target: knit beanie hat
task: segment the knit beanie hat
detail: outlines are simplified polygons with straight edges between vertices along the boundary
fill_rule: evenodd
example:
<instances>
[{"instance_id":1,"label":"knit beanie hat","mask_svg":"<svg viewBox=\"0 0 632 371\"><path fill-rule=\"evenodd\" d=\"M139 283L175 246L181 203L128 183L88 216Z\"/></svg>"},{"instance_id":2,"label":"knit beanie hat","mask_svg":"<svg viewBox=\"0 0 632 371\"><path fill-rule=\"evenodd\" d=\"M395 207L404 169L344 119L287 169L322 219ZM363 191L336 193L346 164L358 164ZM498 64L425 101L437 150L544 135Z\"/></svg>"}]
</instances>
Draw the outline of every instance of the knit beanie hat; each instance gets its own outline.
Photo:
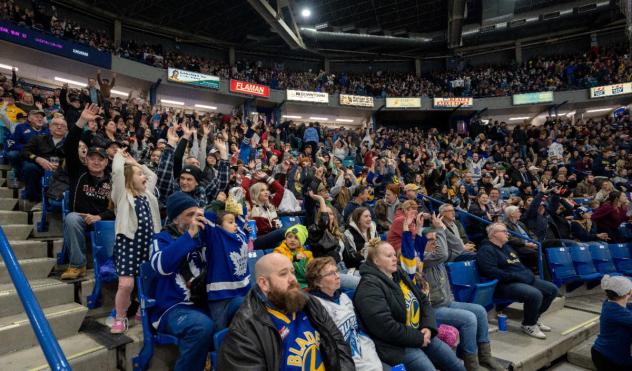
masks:
<instances>
[{"instance_id":1,"label":"knit beanie hat","mask_svg":"<svg viewBox=\"0 0 632 371\"><path fill-rule=\"evenodd\" d=\"M289 233L293 234L297 237L303 247L308 237L308 231L306 227L303 225L297 224L287 229L285 233L285 237Z\"/></svg>"},{"instance_id":2,"label":"knit beanie hat","mask_svg":"<svg viewBox=\"0 0 632 371\"><path fill-rule=\"evenodd\" d=\"M167 214L168 218L172 221L176 218L183 212L188 209L192 207L197 207L198 205L195 199L189 195L183 192L179 191L174 193L168 197L167 202Z\"/></svg>"},{"instance_id":3,"label":"knit beanie hat","mask_svg":"<svg viewBox=\"0 0 632 371\"><path fill-rule=\"evenodd\" d=\"M615 292L619 296L624 296L628 294L632 288L632 281L628 277L622 276L614 276L606 275L602 278L601 285L602 290L609 290Z\"/></svg>"},{"instance_id":4,"label":"knit beanie hat","mask_svg":"<svg viewBox=\"0 0 632 371\"><path fill-rule=\"evenodd\" d=\"M181 174L189 174L193 176L198 183L199 185L202 174L201 170L197 166L189 165L182 168Z\"/></svg>"}]
</instances>

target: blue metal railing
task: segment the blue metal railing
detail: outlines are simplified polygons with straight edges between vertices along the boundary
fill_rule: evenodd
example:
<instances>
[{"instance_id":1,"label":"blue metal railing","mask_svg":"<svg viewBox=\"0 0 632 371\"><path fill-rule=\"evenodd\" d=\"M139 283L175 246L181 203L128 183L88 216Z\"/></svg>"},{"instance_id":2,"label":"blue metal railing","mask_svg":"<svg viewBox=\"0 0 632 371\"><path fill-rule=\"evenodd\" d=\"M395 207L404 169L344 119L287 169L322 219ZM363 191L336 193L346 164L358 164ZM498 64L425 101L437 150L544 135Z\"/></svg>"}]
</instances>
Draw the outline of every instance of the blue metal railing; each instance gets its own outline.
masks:
<instances>
[{"instance_id":1,"label":"blue metal railing","mask_svg":"<svg viewBox=\"0 0 632 371\"><path fill-rule=\"evenodd\" d=\"M4 261L6 268L10 275L31 324L32 328L39 342L43 352L51 369L57 371L61 371L72 370L50 327L25 275L24 274L1 226L0 228L0 254Z\"/></svg>"},{"instance_id":2,"label":"blue metal railing","mask_svg":"<svg viewBox=\"0 0 632 371\"><path fill-rule=\"evenodd\" d=\"M541 279L544 279L544 265L542 253L542 247L540 242L532 239L528 236L509 230L508 231L509 234L529 242L533 243L537 245L538 259L538 268L539 274ZM471 218L486 225L494 223L477 216L470 213L462 209L455 207L455 210L460 213L461 213L467 217ZM418 197L422 199L426 199L434 203L441 205L446 203L441 201L425 195L419 194Z\"/></svg>"}]
</instances>

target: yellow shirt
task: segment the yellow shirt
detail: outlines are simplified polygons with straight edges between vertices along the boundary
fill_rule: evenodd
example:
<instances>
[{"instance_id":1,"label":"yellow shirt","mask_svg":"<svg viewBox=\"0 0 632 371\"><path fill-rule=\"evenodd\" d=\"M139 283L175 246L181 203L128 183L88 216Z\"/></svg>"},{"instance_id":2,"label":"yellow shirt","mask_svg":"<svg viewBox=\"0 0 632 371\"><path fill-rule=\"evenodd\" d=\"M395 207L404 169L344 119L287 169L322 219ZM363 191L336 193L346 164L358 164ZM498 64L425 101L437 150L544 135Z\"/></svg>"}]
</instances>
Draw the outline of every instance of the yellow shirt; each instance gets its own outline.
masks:
<instances>
[{"instance_id":1,"label":"yellow shirt","mask_svg":"<svg viewBox=\"0 0 632 371\"><path fill-rule=\"evenodd\" d=\"M403 280L400 280L399 285L405 299L406 309L406 325L412 327L416 329L420 329L420 305L416 297L412 291L408 287Z\"/></svg>"}]
</instances>

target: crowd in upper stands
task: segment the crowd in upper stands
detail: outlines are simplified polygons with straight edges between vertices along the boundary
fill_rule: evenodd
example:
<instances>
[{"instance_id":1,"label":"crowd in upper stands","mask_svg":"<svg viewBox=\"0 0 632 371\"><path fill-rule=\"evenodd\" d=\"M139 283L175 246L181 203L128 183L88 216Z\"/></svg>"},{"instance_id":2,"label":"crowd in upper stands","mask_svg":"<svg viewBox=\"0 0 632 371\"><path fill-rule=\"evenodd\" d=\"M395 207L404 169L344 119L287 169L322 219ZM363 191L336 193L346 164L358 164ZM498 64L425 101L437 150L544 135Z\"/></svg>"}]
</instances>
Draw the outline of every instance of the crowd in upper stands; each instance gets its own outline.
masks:
<instances>
[{"instance_id":1,"label":"crowd in upper stands","mask_svg":"<svg viewBox=\"0 0 632 371\"><path fill-rule=\"evenodd\" d=\"M556 285L539 278L537 241L546 245L556 240L623 242L629 240L631 148L629 112L587 119L548 118L542 126L472 121L467 132L392 128L325 129L316 123L270 122L264 117L244 118L237 114L203 114L150 105L140 97L114 98L108 93L115 84L115 75L88 79L87 88L47 90L21 82L14 70L12 76L0 76L0 111L5 153L26 188L24 195L33 205L42 201L40 177L52 175L46 198L58 198L69 189L72 208L63 225L70 266L61 278L74 280L87 274L85 231L100 220L116 220L117 240L113 261L120 276L113 333L126 332L129 300L140 264L148 259L161 278L152 320L159 330L184 338L177 370L202 362L208 343L186 333L194 330L202 338L227 327L253 330L293 323L292 331L317 331L322 339L336 327L346 335L341 344L334 334L321 344L319 359L327 364L345 364L348 353L357 365L366 360L353 351L356 342L369 341L383 364L426 368L430 362L442 369L475 369L479 363L500 370L491 356L483 307L454 301L444 263L476 259L481 275L499 280L497 291L507 298L526 303L522 329L528 335L543 339L551 328L539 319L558 293ZM262 361L273 365L289 349L272 348L229 332L218 361L230 369ZM252 271L246 263L252 250L275 250ZM343 301L358 314L350 323L337 322ZM263 353L246 357L231 353L247 343ZM303 301L295 289L306 288L322 301ZM288 225L284 215L304 214L301 225ZM459 331L459 362L450 348L455 343L450 331ZM272 319L253 325L263 307ZM364 329L369 338L356 338L356 325ZM487 222L460 217L460 209ZM325 306L336 324L318 312ZM175 325L183 315L189 321L185 327ZM202 308L191 313L182 303ZM307 317L287 316L289 312L307 313ZM374 293L394 291L386 297L376 297ZM205 273L206 283L195 284ZM355 340L348 343L351 329Z\"/></svg>"},{"instance_id":2,"label":"crowd in upper stands","mask_svg":"<svg viewBox=\"0 0 632 371\"><path fill-rule=\"evenodd\" d=\"M229 78L238 79L268 85L275 89L290 89L382 97L391 96L466 96L481 97L502 96L526 92L553 91L584 88L630 81L632 77L631 63L624 49L615 48L607 50L594 49L581 54L555 57L540 57L529 60L524 63L501 66L466 66L458 71L437 71L417 76L413 73L395 73L379 70L365 74L339 73L328 73L323 70L315 71L290 71L283 68L264 67L262 61L238 61L232 66L226 62L202 56L189 55L177 50L167 50L161 45L132 40L123 40L120 46L115 46L112 39L106 32L82 25L58 15L58 10L35 1L31 7L21 7L10 0L1 0L0 5L0 19L10 20L24 26L31 27L105 51L160 68L174 67Z\"/></svg>"}]
</instances>

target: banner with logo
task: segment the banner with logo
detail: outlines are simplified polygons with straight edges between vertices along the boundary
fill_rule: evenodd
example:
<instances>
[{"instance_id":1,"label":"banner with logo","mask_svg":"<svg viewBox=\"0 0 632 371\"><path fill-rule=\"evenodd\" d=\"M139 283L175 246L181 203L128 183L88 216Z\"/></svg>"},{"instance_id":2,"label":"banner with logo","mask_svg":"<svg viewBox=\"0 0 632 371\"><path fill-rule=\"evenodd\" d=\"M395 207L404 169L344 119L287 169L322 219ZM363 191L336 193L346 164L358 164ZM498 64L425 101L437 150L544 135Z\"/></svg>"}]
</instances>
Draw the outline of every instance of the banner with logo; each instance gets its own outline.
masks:
<instances>
[{"instance_id":1,"label":"banner with logo","mask_svg":"<svg viewBox=\"0 0 632 371\"><path fill-rule=\"evenodd\" d=\"M358 96L354 95L340 94L340 98L339 103L341 105L355 106L366 107L374 107L374 101L373 97L367 96Z\"/></svg>"},{"instance_id":2,"label":"banner with logo","mask_svg":"<svg viewBox=\"0 0 632 371\"><path fill-rule=\"evenodd\" d=\"M386 97L386 108L421 108L421 97Z\"/></svg>"},{"instance_id":3,"label":"banner with logo","mask_svg":"<svg viewBox=\"0 0 632 371\"><path fill-rule=\"evenodd\" d=\"M269 97L270 93L270 88L267 86L254 83L236 80L230 80L230 91L232 92L263 97Z\"/></svg>"},{"instance_id":4,"label":"banner with logo","mask_svg":"<svg viewBox=\"0 0 632 371\"><path fill-rule=\"evenodd\" d=\"M554 92L549 91L545 92L540 92L520 94L516 94L512 96L513 105L535 104L540 103L546 103L553 102L554 98L553 93Z\"/></svg>"},{"instance_id":5,"label":"banner with logo","mask_svg":"<svg viewBox=\"0 0 632 371\"><path fill-rule=\"evenodd\" d=\"M433 107L438 108L447 108L468 107L473 107L473 97L449 97L447 98L433 98Z\"/></svg>"},{"instance_id":6,"label":"banner with logo","mask_svg":"<svg viewBox=\"0 0 632 371\"><path fill-rule=\"evenodd\" d=\"M628 94L632 93L632 82L623 83L603 86L595 87L590 89L590 98L596 98Z\"/></svg>"},{"instance_id":7,"label":"banner with logo","mask_svg":"<svg viewBox=\"0 0 632 371\"><path fill-rule=\"evenodd\" d=\"M219 89L220 85L220 78L216 76L208 75L200 73L185 70L172 68L168 68L168 80L180 83L214 89Z\"/></svg>"},{"instance_id":8,"label":"banner with logo","mask_svg":"<svg viewBox=\"0 0 632 371\"><path fill-rule=\"evenodd\" d=\"M327 104L329 101L329 97L328 93L318 92L305 91L295 90L287 90L287 101L296 101L316 103L323 103Z\"/></svg>"}]
</instances>

